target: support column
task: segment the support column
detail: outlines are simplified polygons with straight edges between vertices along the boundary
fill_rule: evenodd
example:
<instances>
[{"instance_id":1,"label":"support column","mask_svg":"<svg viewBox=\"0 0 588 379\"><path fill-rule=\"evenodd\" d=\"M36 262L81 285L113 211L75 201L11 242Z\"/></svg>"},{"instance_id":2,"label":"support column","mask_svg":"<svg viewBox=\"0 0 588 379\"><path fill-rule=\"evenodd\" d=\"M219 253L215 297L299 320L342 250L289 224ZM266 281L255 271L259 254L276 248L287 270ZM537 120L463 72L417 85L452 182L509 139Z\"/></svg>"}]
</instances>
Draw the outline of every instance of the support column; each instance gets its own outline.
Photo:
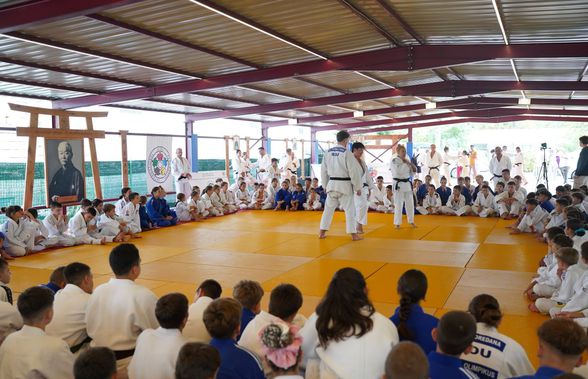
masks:
<instances>
[{"instance_id":1,"label":"support column","mask_svg":"<svg viewBox=\"0 0 588 379\"><path fill-rule=\"evenodd\" d=\"M230 136L226 136L224 137L225 141L225 171L227 178L227 180L230 184L231 177L230 172L230 167L229 140Z\"/></svg>"},{"instance_id":2,"label":"support column","mask_svg":"<svg viewBox=\"0 0 588 379\"><path fill-rule=\"evenodd\" d=\"M318 163L318 143L316 135L316 132L313 128L311 131L311 163L314 164Z\"/></svg>"},{"instance_id":3,"label":"support column","mask_svg":"<svg viewBox=\"0 0 588 379\"><path fill-rule=\"evenodd\" d=\"M413 155L413 128L409 126L407 136L408 134L408 140L406 148L407 148L407 153L409 157L412 157Z\"/></svg>"},{"instance_id":4,"label":"support column","mask_svg":"<svg viewBox=\"0 0 588 379\"><path fill-rule=\"evenodd\" d=\"M301 176L303 179L306 178L305 171L305 155L304 146L305 140L303 139L300 141L301 145Z\"/></svg>"},{"instance_id":5,"label":"support column","mask_svg":"<svg viewBox=\"0 0 588 379\"><path fill-rule=\"evenodd\" d=\"M121 144L121 167L122 187L129 187L128 157L127 140L128 131L124 130L120 130Z\"/></svg>"},{"instance_id":6,"label":"support column","mask_svg":"<svg viewBox=\"0 0 588 379\"><path fill-rule=\"evenodd\" d=\"M185 149L184 149L186 156L186 160L187 158L190 162L191 161L192 153L191 151L192 145L190 141L191 137L193 134L193 122L191 121L185 121Z\"/></svg>"}]
</instances>

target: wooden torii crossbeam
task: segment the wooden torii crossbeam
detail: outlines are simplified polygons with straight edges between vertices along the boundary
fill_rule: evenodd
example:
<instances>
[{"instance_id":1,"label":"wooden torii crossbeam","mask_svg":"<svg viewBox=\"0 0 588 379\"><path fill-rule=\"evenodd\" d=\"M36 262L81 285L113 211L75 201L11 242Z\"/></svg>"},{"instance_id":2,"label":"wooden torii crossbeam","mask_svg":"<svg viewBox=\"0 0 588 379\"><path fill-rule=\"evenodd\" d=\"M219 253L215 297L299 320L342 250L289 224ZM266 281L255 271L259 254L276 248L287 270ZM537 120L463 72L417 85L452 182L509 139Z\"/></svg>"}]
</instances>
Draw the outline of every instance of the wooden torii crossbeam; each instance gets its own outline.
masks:
<instances>
[{"instance_id":1,"label":"wooden torii crossbeam","mask_svg":"<svg viewBox=\"0 0 588 379\"><path fill-rule=\"evenodd\" d=\"M89 143L93 178L96 197L102 198L102 193L96 148L95 139L100 138L105 138L105 132L93 130L93 117L106 117L109 112L93 112L71 111L33 107L10 103L9 105L11 110L16 111L25 112L30 114L30 122L28 127L17 127L16 132L17 136L29 137L25 179L25 189L23 205L25 209L32 207L34 179L34 171L37 141L37 137L48 139L78 139L82 140L88 138ZM59 120L57 129L39 128L39 115L57 116ZM70 129L70 117L81 117L86 119L86 130L74 130ZM64 203L70 203L76 201L70 196L65 196L58 199ZM47 176L47 162L45 162L45 173Z\"/></svg>"}]
</instances>

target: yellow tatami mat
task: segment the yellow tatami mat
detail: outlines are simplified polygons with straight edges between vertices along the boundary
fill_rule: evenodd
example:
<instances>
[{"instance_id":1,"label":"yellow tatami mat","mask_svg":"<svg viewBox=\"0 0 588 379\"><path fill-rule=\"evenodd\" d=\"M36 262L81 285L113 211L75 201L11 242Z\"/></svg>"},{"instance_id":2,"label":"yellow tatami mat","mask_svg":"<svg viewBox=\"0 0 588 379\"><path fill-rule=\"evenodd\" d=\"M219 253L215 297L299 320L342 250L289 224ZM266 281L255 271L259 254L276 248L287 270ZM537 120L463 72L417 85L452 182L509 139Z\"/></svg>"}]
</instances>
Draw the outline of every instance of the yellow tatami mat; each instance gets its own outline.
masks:
<instances>
[{"instance_id":1,"label":"yellow tatami mat","mask_svg":"<svg viewBox=\"0 0 588 379\"><path fill-rule=\"evenodd\" d=\"M153 290L159 296L171 292L184 292L192 301L198 283L211 277L221 282L224 296L230 296L233 285L241 279L253 279L261 282L266 292L263 303L265 309L271 288L281 283L293 283L303 292L305 300L301 312L308 317L319 302L334 272L343 267L355 267L366 276L370 296L377 310L389 317L399 302L396 290L397 279L407 269L416 268L425 272L429 280L429 292L423 306L427 312L439 316L451 309L466 309L471 297L481 293L488 293L497 297L506 313L501 330L519 341L527 350L532 361L536 362L536 328L545 318L527 311L528 303L522 294L546 249L546 245L537 241L530 235L509 235L508 222L495 219L464 218L440 216L416 216L417 229L404 226L398 231L392 227L392 215L370 213L364 241L353 242L346 236L343 213L337 212L328 238L321 241L317 237L320 212L295 212L249 211L228 216L151 231L132 241L140 248L142 259L142 274L139 282ZM17 294L27 287L47 282L51 269L77 260L93 267L96 285L106 282L112 276L107 259L111 246L80 246L50 251L12 261L13 280L11 285Z\"/></svg>"}]
</instances>

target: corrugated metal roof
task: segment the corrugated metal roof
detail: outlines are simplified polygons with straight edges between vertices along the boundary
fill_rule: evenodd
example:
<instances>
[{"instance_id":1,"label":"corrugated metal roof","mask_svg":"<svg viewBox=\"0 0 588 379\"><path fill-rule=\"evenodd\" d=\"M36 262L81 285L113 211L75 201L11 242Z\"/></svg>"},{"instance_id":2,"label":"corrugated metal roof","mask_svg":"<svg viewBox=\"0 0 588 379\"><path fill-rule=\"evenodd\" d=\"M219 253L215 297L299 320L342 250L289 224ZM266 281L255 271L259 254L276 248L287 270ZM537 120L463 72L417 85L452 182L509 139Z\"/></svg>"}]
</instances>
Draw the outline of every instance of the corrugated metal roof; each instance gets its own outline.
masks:
<instances>
[{"instance_id":1,"label":"corrugated metal roof","mask_svg":"<svg viewBox=\"0 0 588 379\"><path fill-rule=\"evenodd\" d=\"M330 72L326 72L318 74L303 76L317 82L340 89L346 92L361 92L387 88L385 86L358 74L353 71L334 71Z\"/></svg>"}]
</instances>

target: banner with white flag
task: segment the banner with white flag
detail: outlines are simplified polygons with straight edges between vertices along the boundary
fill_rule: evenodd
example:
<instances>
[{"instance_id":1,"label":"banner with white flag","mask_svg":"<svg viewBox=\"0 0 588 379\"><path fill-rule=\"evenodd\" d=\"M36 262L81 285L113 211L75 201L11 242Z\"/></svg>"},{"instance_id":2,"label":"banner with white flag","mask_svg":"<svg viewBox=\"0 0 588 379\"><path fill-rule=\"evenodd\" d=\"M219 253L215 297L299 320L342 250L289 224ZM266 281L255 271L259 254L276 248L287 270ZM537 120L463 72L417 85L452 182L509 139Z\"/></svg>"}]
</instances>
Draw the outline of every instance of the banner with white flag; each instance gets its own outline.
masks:
<instances>
[{"instance_id":1,"label":"banner with white flag","mask_svg":"<svg viewBox=\"0 0 588 379\"><path fill-rule=\"evenodd\" d=\"M168 192L173 192L174 190L173 176L171 175L172 169L172 160L173 158L171 154L172 148L172 137L148 136L146 140L147 147L146 150L146 175L147 187L149 191L156 186L161 186Z\"/></svg>"}]
</instances>

